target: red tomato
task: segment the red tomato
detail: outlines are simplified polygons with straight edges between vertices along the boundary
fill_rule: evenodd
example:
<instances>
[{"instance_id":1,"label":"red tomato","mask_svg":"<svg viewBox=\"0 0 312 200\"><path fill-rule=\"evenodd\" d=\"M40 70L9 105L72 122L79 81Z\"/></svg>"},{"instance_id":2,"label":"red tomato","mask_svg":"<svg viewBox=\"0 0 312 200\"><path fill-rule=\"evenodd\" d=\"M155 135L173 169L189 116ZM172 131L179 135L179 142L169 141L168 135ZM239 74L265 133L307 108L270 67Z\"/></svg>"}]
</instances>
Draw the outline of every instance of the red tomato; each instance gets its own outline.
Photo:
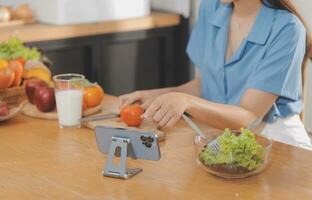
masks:
<instances>
[{"instance_id":1,"label":"red tomato","mask_svg":"<svg viewBox=\"0 0 312 200\"><path fill-rule=\"evenodd\" d=\"M126 107L121 111L120 116L122 121L129 126L133 126L137 127L141 125L142 121L141 115L145 112L144 111L142 107L138 105L131 105Z\"/></svg>"}]
</instances>

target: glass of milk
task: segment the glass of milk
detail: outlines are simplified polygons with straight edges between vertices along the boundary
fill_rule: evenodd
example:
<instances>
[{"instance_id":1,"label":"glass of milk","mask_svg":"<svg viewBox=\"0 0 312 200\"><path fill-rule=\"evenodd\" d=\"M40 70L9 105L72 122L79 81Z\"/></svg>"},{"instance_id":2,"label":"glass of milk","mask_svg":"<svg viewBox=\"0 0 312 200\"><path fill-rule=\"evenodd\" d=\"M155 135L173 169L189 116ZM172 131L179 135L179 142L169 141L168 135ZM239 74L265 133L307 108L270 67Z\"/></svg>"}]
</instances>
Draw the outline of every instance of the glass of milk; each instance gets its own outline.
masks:
<instances>
[{"instance_id":1,"label":"glass of milk","mask_svg":"<svg viewBox=\"0 0 312 200\"><path fill-rule=\"evenodd\" d=\"M84 76L79 74L60 74L53 77L55 88L56 103L58 116L58 121L61 128L80 128L81 123L80 122L82 115L83 94Z\"/></svg>"}]
</instances>

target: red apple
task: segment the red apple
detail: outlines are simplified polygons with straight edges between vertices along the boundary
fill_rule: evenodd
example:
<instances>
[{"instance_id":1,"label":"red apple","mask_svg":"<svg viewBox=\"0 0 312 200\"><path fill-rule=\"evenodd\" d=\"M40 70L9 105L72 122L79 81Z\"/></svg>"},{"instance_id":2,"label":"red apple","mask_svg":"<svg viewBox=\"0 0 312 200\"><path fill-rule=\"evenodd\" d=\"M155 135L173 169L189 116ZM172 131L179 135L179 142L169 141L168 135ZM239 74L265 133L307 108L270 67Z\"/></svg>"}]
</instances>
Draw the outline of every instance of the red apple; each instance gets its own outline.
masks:
<instances>
[{"instance_id":1,"label":"red apple","mask_svg":"<svg viewBox=\"0 0 312 200\"><path fill-rule=\"evenodd\" d=\"M0 116L5 116L9 115L9 109L7 103L3 101L0 101Z\"/></svg>"},{"instance_id":2,"label":"red apple","mask_svg":"<svg viewBox=\"0 0 312 200\"><path fill-rule=\"evenodd\" d=\"M45 87L40 87L38 88L37 88L34 94L34 102L38 110L42 112L49 112L53 110L54 110L56 102L55 101L55 95L54 90L53 88Z\"/></svg>"},{"instance_id":3,"label":"red apple","mask_svg":"<svg viewBox=\"0 0 312 200\"><path fill-rule=\"evenodd\" d=\"M48 84L45 82L41 80L37 79L30 79L25 82L26 94L30 103L33 104L34 104L34 95L36 90L41 87L48 87Z\"/></svg>"}]
</instances>

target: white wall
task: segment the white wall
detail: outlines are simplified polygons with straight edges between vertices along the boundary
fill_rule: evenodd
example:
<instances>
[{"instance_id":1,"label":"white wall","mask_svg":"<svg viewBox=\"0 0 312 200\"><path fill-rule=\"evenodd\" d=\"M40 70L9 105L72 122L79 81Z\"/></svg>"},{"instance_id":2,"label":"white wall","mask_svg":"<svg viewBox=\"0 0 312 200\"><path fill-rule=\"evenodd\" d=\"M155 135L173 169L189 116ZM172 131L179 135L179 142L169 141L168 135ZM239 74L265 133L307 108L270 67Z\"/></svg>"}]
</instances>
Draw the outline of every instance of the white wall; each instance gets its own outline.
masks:
<instances>
[{"instance_id":1,"label":"white wall","mask_svg":"<svg viewBox=\"0 0 312 200\"><path fill-rule=\"evenodd\" d=\"M192 7L191 16L191 22L193 22L197 19L198 11L200 3L200 0L192 0L191 3L191 9Z\"/></svg>"},{"instance_id":2,"label":"white wall","mask_svg":"<svg viewBox=\"0 0 312 200\"><path fill-rule=\"evenodd\" d=\"M305 89L306 93L305 112L305 124L307 129L311 132L312 132L312 86L312 69L311 62L309 66L308 65L307 76L307 82L306 84L307 88ZM299 9L302 13L310 28L312 31L312 1L310 0L296 0L294 1Z\"/></svg>"},{"instance_id":3,"label":"white wall","mask_svg":"<svg viewBox=\"0 0 312 200\"><path fill-rule=\"evenodd\" d=\"M152 8L160 10L162 10L176 13L181 14L185 17L189 17L190 13L190 5L192 0L151 0L152 4Z\"/></svg>"},{"instance_id":4,"label":"white wall","mask_svg":"<svg viewBox=\"0 0 312 200\"><path fill-rule=\"evenodd\" d=\"M305 90L306 92L306 97L304 113L305 111L305 117L304 122L307 130L311 133L312 133L312 66L310 62L307 72L307 81L306 86L307 86Z\"/></svg>"},{"instance_id":5,"label":"white wall","mask_svg":"<svg viewBox=\"0 0 312 200\"><path fill-rule=\"evenodd\" d=\"M7 5L14 6L19 5L23 3L29 3L32 1L30 0L0 0L0 5Z\"/></svg>"}]
</instances>

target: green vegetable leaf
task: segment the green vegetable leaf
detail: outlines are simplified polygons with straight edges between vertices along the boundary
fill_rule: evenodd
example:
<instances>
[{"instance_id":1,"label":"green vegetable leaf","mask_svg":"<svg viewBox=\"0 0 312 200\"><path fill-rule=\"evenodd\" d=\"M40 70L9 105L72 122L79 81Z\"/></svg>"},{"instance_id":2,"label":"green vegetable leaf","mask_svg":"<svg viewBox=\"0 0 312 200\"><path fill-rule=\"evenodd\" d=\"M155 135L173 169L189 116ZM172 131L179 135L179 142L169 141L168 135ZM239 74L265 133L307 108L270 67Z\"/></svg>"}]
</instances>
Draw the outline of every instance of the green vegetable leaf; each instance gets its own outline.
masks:
<instances>
[{"instance_id":1,"label":"green vegetable leaf","mask_svg":"<svg viewBox=\"0 0 312 200\"><path fill-rule=\"evenodd\" d=\"M208 147L204 149L200 155L200 159L207 165L220 164L232 165L245 168L251 171L259 167L262 163L264 159L264 149L261 145L257 143L255 136L250 130L241 129L241 133L237 136L228 129L225 129L223 134L217 138L217 140L220 146L220 152L216 152L212 150Z\"/></svg>"},{"instance_id":2,"label":"green vegetable leaf","mask_svg":"<svg viewBox=\"0 0 312 200\"><path fill-rule=\"evenodd\" d=\"M26 60L39 60L41 56L41 53L35 48L29 48L24 46L22 41L17 38L13 37L12 37L8 39L8 40L1 43L0 44L0 58L2 59L9 60L19 58L21 57L25 59Z\"/></svg>"}]
</instances>

